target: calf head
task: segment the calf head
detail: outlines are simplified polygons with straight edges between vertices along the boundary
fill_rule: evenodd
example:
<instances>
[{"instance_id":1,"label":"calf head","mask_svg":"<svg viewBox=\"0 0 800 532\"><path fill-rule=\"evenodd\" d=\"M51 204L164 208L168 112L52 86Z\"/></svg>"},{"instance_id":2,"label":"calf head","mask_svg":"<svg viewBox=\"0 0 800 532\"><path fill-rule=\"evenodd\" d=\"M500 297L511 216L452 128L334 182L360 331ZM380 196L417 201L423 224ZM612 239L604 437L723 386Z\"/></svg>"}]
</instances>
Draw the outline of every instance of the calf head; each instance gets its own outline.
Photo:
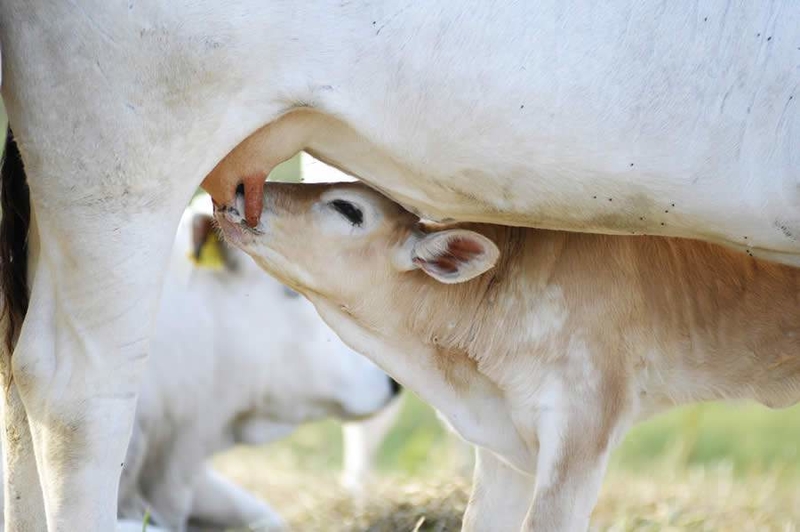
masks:
<instances>
[{"instance_id":1,"label":"calf head","mask_svg":"<svg viewBox=\"0 0 800 532\"><path fill-rule=\"evenodd\" d=\"M315 294L343 305L358 305L377 287L396 286L413 276L415 283L451 284L469 281L494 267L500 253L494 242L482 234L462 228L421 224L418 218L384 196L360 183L307 184L266 183L264 189L264 207L260 223L252 229L244 220L244 198L240 195L233 207L218 209L215 215L226 238L252 256L261 267L288 285L306 294Z\"/></svg>"}]
</instances>

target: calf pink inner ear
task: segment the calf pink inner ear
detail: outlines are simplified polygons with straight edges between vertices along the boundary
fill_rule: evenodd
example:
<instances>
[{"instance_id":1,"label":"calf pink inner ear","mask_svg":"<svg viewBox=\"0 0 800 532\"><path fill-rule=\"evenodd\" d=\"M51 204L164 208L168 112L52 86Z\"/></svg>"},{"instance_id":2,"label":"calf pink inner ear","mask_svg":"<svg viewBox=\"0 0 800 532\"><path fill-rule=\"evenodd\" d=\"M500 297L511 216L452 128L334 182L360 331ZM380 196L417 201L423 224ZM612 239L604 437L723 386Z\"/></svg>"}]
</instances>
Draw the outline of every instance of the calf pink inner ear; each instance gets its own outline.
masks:
<instances>
[{"instance_id":1,"label":"calf pink inner ear","mask_svg":"<svg viewBox=\"0 0 800 532\"><path fill-rule=\"evenodd\" d=\"M437 280L444 283L458 283L467 281L485 272L493 267L499 257L499 249L490 239L476 232L462 229L454 229L432 233L422 238L414 244L412 255L412 263L418 268Z\"/></svg>"}]
</instances>

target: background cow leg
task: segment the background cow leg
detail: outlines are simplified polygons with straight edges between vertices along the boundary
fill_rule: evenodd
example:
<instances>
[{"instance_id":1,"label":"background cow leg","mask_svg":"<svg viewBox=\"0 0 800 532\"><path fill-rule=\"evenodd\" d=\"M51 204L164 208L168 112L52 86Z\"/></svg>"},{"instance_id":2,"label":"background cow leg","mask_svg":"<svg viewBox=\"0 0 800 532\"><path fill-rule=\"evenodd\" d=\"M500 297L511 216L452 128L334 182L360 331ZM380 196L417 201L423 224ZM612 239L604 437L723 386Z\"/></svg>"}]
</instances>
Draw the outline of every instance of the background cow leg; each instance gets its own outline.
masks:
<instances>
[{"instance_id":1,"label":"background cow leg","mask_svg":"<svg viewBox=\"0 0 800 532\"><path fill-rule=\"evenodd\" d=\"M41 175L28 174L41 247L32 277L30 306L12 358L12 372L27 413L42 487L49 530L114 530L116 518L118 484L133 420L140 377L144 365L168 252L184 198L163 194L169 201L123 193L89 198L81 188L48 190L48 196L38 195Z\"/></svg>"},{"instance_id":2,"label":"background cow leg","mask_svg":"<svg viewBox=\"0 0 800 532\"><path fill-rule=\"evenodd\" d=\"M128 446L119 486L119 494L118 515L122 518L141 521L148 510L148 504L142 495L140 479L145 463L148 447L148 441L142 429L135 424Z\"/></svg>"},{"instance_id":3,"label":"background cow leg","mask_svg":"<svg viewBox=\"0 0 800 532\"><path fill-rule=\"evenodd\" d=\"M534 486L534 477L521 473L500 460L490 451L477 447L475 470L472 493L464 517L462 530L472 532L519 532L533 498Z\"/></svg>"},{"instance_id":4,"label":"background cow leg","mask_svg":"<svg viewBox=\"0 0 800 532\"><path fill-rule=\"evenodd\" d=\"M403 406L402 397L397 397L387 406L383 410L366 420L343 423L342 430L344 447L343 468L341 479L342 486L349 491L357 501L362 502L365 487L372 479L373 470L376 465L376 458L388 432L393 428Z\"/></svg>"},{"instance_id":5,"label":"background cow leg","mask_svg":"<svg viewBox=\"0 0 800 532\"><path fill-rule=\"evenodd\" d=\"M284 526L283 520L270 506L250 493L215 472L210 466L206 466L196 479L194 486L194 492L191 516L192 520L207 526L234 527L243 527L251 525L260 530L282 530Z\"/></svg>"},{"instance_id":6,"label":"background cow leg","mask_svg":"<svg viewBox=\"0 0 800 532\"><path fill-rule=\"evenodd\" d=\"M203 432L191 425L183 425L173 432L169 443L149 451L148 462L140 474L140 485L149 508L151 508L157 524L176 531L185 530L191 513L195 481L202 469L207 452L202 437L197 436Z\"/></svg>"}]
</instances>

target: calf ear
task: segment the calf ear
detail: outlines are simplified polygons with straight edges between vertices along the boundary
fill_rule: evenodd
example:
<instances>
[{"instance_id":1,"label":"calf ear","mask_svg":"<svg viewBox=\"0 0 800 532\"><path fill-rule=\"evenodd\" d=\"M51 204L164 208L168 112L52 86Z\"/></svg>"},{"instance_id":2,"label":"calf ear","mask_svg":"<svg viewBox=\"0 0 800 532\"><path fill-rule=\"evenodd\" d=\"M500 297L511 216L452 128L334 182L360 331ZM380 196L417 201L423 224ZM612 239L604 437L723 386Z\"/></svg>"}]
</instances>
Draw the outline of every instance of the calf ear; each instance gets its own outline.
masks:
<instances>
[{"instance_id":1,"label":"calf ear","mask_svg":"<svg viewBox=\"0 0 800 532\"><path fill-rule=\"evenodd\" d=\"M412 264L440 282L449 284L465 282L491 269L495 264L499 257L500 252L494 242L482 235L472 231L460 229L453 229L431 233L422 238L415 243L412 252Z\"/></svg>"}]
</instances>

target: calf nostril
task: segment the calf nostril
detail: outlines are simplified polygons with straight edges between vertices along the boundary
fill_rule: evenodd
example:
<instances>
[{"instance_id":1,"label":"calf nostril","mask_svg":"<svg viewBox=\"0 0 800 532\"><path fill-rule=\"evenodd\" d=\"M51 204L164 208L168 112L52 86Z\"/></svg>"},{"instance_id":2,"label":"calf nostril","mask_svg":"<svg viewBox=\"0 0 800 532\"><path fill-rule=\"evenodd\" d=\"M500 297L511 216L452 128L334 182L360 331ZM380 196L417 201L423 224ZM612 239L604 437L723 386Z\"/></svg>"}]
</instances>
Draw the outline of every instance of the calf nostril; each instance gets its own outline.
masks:
<instances>
[{"instance_id":1,"label":"calf nostril","mask_svg":"<svg viewBox=\"0 0 800 532\"><path fill-rule=\"evenodd\" d=\"M402 385L395 380L393 378L389 377L390 385L392 396L395 396L399 394L402 390Z\"/></svg>"},{"instance_id":2,"label":"calf nostril","mask_svg":"<svg viewBox=\"0 0 800 532\"><path fill-rule=\"evenodd\" d=\"M236 188L235 193L236 191L236 195L239 195L244 196L245 191L243 183L239 183Z\"/></svg>"}]
</instances>

